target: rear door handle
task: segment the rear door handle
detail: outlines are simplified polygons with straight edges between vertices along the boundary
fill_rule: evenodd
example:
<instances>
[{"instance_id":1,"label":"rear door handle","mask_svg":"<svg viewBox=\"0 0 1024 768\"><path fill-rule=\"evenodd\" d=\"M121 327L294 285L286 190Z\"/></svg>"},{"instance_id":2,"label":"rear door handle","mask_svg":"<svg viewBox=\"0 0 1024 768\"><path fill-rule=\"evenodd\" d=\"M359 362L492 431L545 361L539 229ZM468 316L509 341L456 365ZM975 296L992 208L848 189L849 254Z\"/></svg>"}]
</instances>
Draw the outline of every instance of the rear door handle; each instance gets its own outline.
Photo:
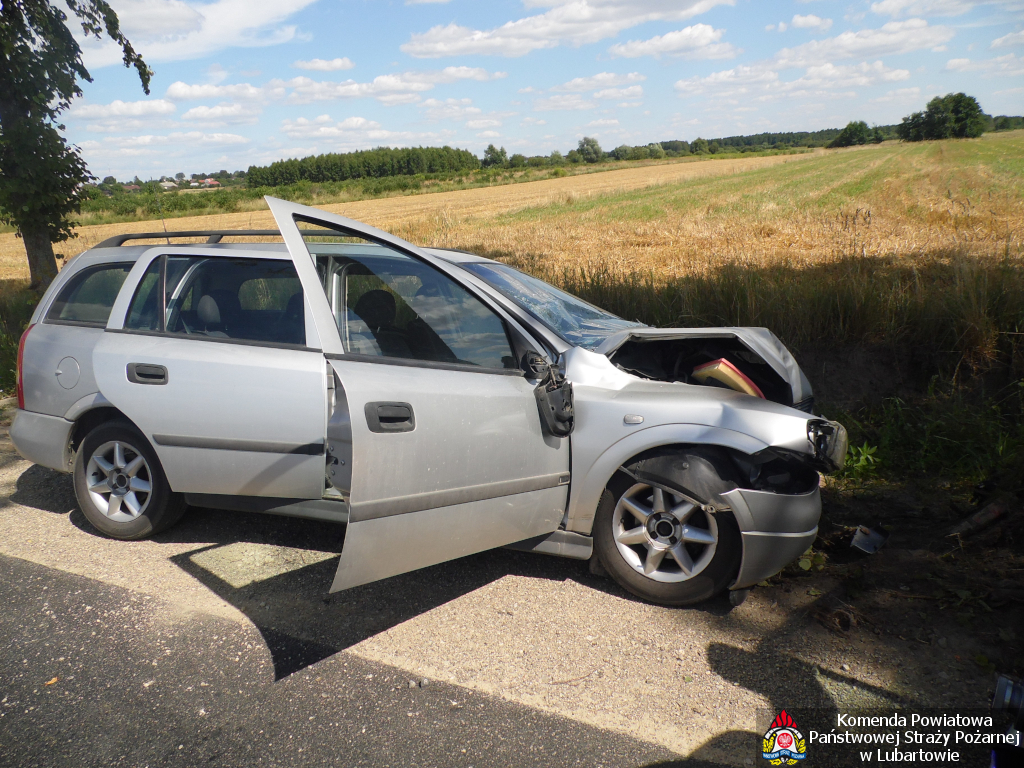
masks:
<instances>
[{"instance_id":1,"label":"rear door handle","mask_svg":"<svg viewBox=\"0 0 1024 768\"><path fill-rule=\"evenodd\" d=\"M168 373L166 367L160 365L137 363L128 363L126 371L128 380L132 383L154 385L164 385L168 383Z\"/></svg>"},{"instance_id":2,"label":"rear door handle","mask_svg":"<svg viewBox=\"0 0 1024 768\"><path fill-rule=\"evenodd\" d=\"M409 432L415 429L415 419L413 409L409 403L397 402L370 402L365 405L364 411L369 429L373 432L382 433Z\"/></svg>"}]
</instances>

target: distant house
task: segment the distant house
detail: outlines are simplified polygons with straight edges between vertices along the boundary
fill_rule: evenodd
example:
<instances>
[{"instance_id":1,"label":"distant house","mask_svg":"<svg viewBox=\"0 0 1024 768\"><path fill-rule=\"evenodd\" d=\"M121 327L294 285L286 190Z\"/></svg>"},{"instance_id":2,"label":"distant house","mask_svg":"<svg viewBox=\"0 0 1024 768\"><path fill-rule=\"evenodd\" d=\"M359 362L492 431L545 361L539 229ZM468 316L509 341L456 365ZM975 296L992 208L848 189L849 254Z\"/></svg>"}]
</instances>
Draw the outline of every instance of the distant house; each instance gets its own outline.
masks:
<instances>
[{"instance_id":1,"label":"distant house","mask_svg":"<svg viewBox=\"0 0 1024 768\"><path fill-rule=\"evenodd\" d=\"M138 192L142 189L139 185L130 184L128 185L122 185L122 189L126 192L132 193L134 192Z\"/></svg>"},{"instance_id":2,"label":"distant house","mask_svg":"<svg viewBox=\"0 0 1024 768\"><path fill-rule=\"evenodd\" d=\"M190 184L190 188L197 188L200 186L199 182L191 182Z\"/></svg>"},{"instance_id":3,"label":"distant house","mask_svg":"<svg viewBox=\"0 0 1024 768\"><path fill-rule=\"evenodd\" d=\"M211 178L206 178L208 179L203 180L203 186L210 187L217 187L221 186L220 182L216 180Z\"/></svg>"},{"instance_id":4,"label":"distant house","mask_svg":"<svg viewBox=\"0 0 1024 768\"><path fill-rule=\"evenodd\" d=\"M177 184L173 182L169 181L160 182L159 186L165 190L177 189Z\"/></svg>"}]
</instances>

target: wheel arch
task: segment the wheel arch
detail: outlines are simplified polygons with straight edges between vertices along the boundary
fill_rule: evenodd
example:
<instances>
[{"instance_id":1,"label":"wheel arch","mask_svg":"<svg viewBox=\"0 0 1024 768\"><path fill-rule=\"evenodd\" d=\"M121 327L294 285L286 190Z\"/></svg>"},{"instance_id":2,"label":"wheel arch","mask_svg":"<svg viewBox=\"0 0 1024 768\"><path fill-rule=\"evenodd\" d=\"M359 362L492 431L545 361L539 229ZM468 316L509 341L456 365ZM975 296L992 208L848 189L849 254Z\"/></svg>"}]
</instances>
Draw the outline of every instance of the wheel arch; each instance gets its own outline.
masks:
<instances>
[{"instance_id":1,"label":"wheel arch","mask_svg":"<svg viewBox=\"0 0 1024 768\"><path fill-rule=\"evenodd\" d=\"M658 449L680 449L696 446L710 446L734 450L750 455L769 447L762 441L743 433L718 427L690 424L676 424L655 426L634 432L609 446L588 468L573 467L573 491L566 528L577 533L591 534L598 504L605 487L619 469L637 460L645 454Z\"/></svg>"},{"instance_id":2,"label":"wheel arch","mask_svg":"<svg viewBox=\"0 0 1024 768\"><path fill-rule=\"evenodd\" d=\"M74 455L87 435L96 428L104 424L115 421L123 421L128 423L145 438L145 435L133 421L121 411L110 404L95 407L81 413L75 421L69 437L68 452L69 457Z\"/></svg>"}]
</instances>

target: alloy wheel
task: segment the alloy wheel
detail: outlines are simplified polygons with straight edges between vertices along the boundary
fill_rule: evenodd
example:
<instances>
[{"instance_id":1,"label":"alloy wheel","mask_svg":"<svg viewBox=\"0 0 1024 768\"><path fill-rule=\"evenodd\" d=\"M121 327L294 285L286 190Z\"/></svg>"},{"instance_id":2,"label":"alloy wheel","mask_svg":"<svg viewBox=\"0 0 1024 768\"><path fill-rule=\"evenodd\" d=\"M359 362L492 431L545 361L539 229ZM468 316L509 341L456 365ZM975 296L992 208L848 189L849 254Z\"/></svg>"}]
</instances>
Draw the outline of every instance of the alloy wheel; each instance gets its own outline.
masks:
<instances>
[{"instance_id":1,"label":"alloy wheel","mask_svg":"<svg viewBox=\"0 0 1024 768\"><path fill-rule=\"evenodd\" d=\"M666 489L639 482L626 490L619 499L612 515L612 533L618 551L629 566L646 577L658 582L675 583L689 580L703 571L714 557L718 541L718 529L714 516L693 500Z\"/></svg>"},{"instance_id":2,"label":"alloy wheel","mask_svg":"<svg viewBox=\"0 0 1024 768\"><path fill-rule=\"evenodd\" d=\"M152 494L153 477L150 467L143 455L129 444L122 441L109 441L97 447L90 457L85 472L86 482L91 499L98 510L106 517L115 522L128 522L139 517L148 507Z\"/></svg>"}]
</instances>

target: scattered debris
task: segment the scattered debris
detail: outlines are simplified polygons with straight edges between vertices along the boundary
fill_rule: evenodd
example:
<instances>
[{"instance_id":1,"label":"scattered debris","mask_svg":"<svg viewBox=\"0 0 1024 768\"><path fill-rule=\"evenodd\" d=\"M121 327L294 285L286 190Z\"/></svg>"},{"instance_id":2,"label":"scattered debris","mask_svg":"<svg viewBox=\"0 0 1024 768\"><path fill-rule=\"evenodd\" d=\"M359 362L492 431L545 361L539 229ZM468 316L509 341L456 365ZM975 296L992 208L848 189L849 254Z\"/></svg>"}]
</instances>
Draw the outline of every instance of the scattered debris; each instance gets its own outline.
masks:
<instances>
[{"instance_id":1,"label":"scattered debris","mask_svg":"<svg viewBox=\"0 0 1024 768\"><path fill-rule=\"evenodd\" d=\"M1003 499L989 504L950 530L948 536L969 536L989 526L1007 514L1009 510L1009 506Z\"/></svg>"},{"instance_id":2,"label":"scattered debris","mask_svg":"<svg viewBox=\"0 0 1024 768\"><path fill-rule=\"evenodd\" d=\"M889 538L891 532L880 523L873 528L869 528L866 526L859 526L851 541L851 547L859 550L867 554L873 554L883 547Z\"/></svg>"}]
</instances>

